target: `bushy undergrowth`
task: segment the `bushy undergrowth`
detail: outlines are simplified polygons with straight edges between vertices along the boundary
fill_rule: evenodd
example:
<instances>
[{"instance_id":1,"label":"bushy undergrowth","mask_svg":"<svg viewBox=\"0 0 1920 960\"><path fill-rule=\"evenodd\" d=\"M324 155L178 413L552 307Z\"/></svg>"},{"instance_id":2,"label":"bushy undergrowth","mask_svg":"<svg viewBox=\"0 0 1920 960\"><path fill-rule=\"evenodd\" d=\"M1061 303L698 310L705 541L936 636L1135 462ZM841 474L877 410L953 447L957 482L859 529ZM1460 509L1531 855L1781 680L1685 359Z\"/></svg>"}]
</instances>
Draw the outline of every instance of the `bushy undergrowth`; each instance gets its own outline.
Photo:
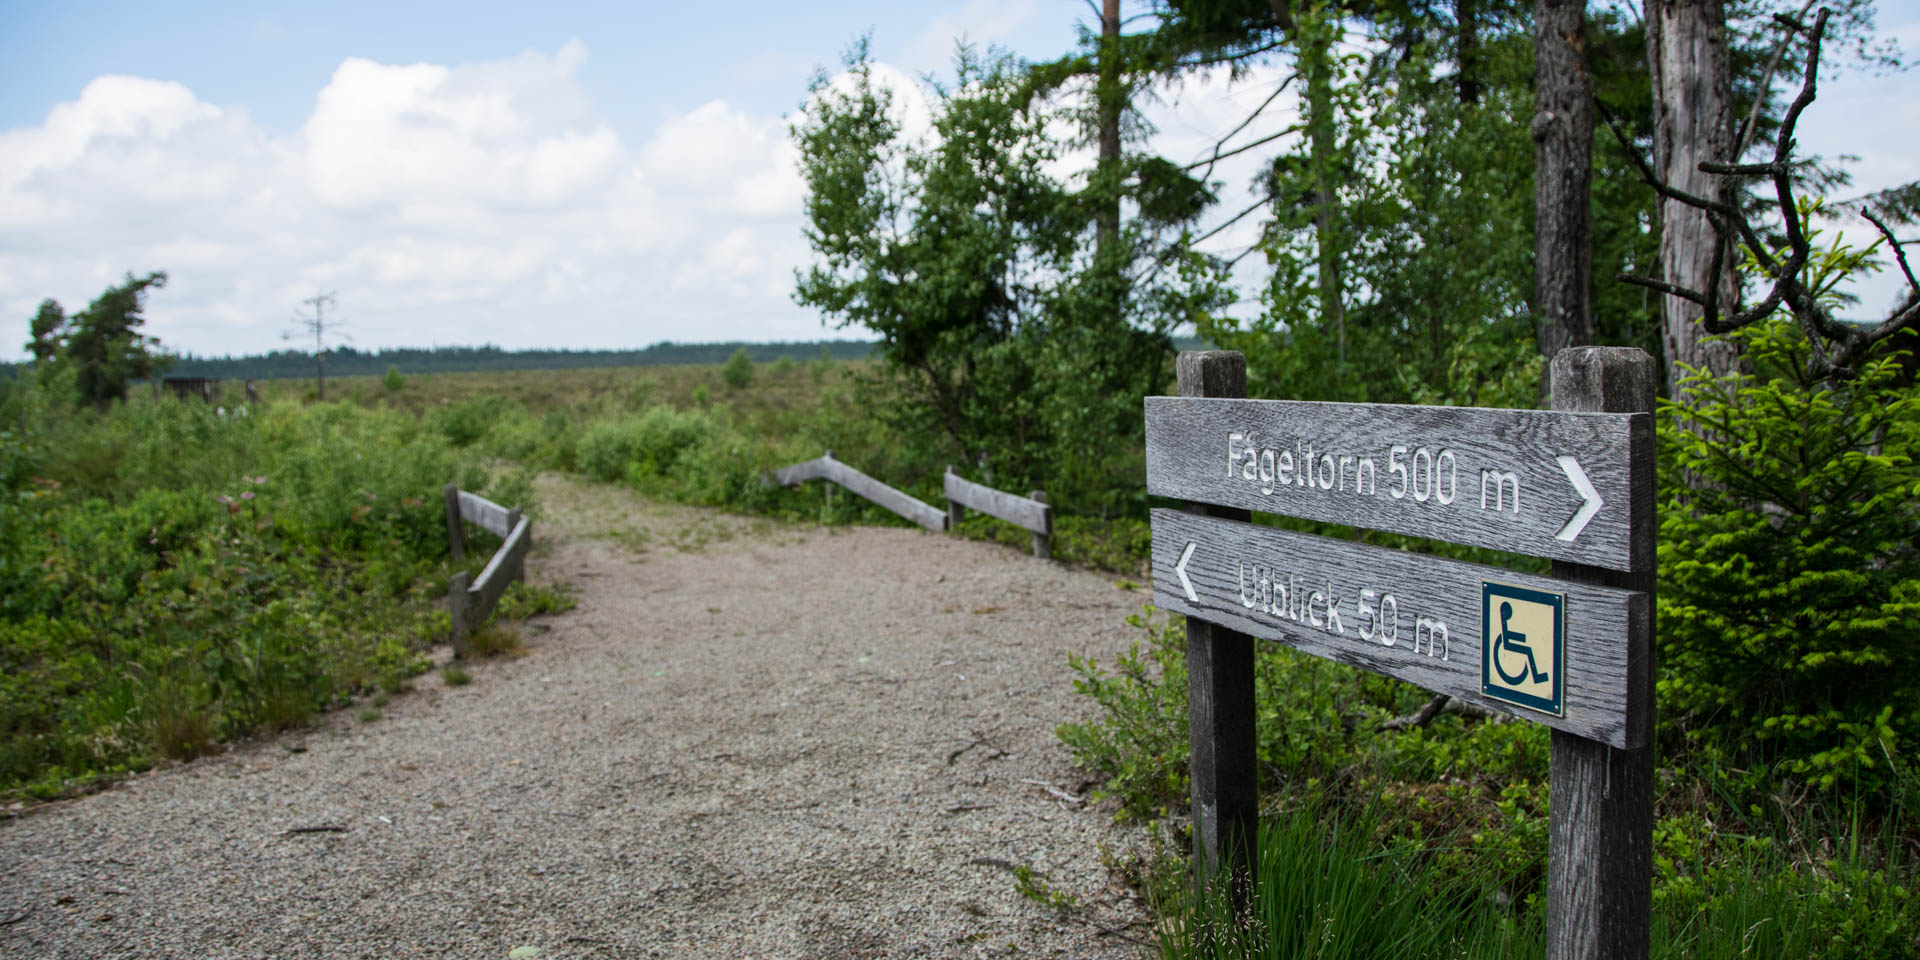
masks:
<instances>
[{"instance_id":1,"label":"bushy undergrowth","mask_svg":"<svg viewBox=\"0 0 1920 960\"><path fill-rule=\"evenodd\" d=\"M418 650L444 632L445 530L439 487L453 479L467 489L486 490L488 474L412 417L342 405L261 408L244 415L193 402L141 400L100 414L72 410L29 388L15 388L0 415L11 426L0 442L0 791L47 796L89 776L145 766L162 757L189 757L251 730L289 727L342 698L424 669Z\"/></svg>"},{"instance_id":2,"label":"bushy undergrowth","mask_svg":"<svg viewBox=\"0 0 1920 960\"><path fill-rule=\"evenodd\" d=\"M1546 877L1549 742L1546 727L1442 713L1427 726L1388 731L1381 721L1412 712L1429 695L1405 684L1264 643L1256 653L1257 753L1266 809L1259 899L1252 928L1230 919L1224 898L1193 902L1182 869L1150 869L1149 886L1172 922L1158 946L1168 957L1537 957ZM1916 785L1910 771L1892 795L1896 808L1875 820L1839 821L1833 806L1791 811L1778 833L1734 828L1740 814L1695 788L1703 782L1671 768L1663 776L1655 840L1655 957L1879 957L1911 955L1920 944L1920 907L1907 812ZM1185 812L1189 789L1184 620L1160 618L1151 608L1129 620L1145 637L1110 667L1072 657L1076 688L1101 707L1093 721L1059 726L1057 733L1118 803L1122 816L1159 820ZM1418 909L1409 921L1406 904L1379 899L1383 882ZM1318 941L1301 918L1327 923Z\"/></svg>"},{"instance_id":3,"label":"bushy undergrowth","mask_svg":"<svg viewBox=\"0 0 1920 960\"><path fill-rule=\"evenodd\" d=\"M1753 798L1785 785L1882 797L1898 772L1898 760L1920 747L1920 474L1920 393L1897 385L1900 368L1893 357L1867 363L1851 383L1819 384L1805 381L1806 342L1789 322L1751 327L1740 336L1754 372L1726 378L1693 377L1694 401L1664 408L1659 611L1659 702L1687 751L1715 757L1714 771L1731 775L1727 788Z\"/></svg>"}]
</instances>

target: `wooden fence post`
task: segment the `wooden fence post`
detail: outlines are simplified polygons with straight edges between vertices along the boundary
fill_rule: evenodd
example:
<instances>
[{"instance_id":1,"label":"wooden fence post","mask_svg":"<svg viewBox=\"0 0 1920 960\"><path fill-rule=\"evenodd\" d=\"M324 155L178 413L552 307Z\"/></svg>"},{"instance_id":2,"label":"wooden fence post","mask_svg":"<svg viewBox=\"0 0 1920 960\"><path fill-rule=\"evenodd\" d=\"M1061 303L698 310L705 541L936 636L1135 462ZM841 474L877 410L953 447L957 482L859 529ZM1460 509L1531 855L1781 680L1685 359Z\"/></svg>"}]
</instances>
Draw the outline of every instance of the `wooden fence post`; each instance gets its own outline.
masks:
<instances>
[{"instance_id":1,"label":"wooden fence post","mask_svg":"<svg viewBox=\"0 0 1920 960\"><path fill-rule=\"evenodd\" d=\"M1044 533L1035 531L1032 535L1032 548L1034 556L1041 559L1050 559L1051 514L1049 512L1047 525L1050 529ZM1029 498L1043 504L1049 503L1045 492L1036 490L1029 493Z\"/></svg>"},{"instance_id":2,"label":"wooden fence post","mask_svg":"<svg viewBox=\"0 0 1920 960\"><path fill-rule=\"evenodd\" d=\"M1253 637L1197 618L1188 618L1187 627L1192 825L1196 877L1202 882L1224 870L1232 879L1236 897L1251 890L1251 870L1256 860L1258 814ZM1186 351L1177 358L1178 391L1181 396L1244 398L1246 386L1245 357L1237 351ZM1188 512L1237 520L1250 520L1250 511L1189 503Z\"/></svg>"},{"instance_id":3,"label":"wooden fence post","mask_svg":"<svg viewBox=\"0 0 1920 960\"><path fill-rule=\"evenodd\" d=\"M459 499L459 492L456 484L451 482L444 487L450 555L453 561L460 562L464 560L464 534Z\"/></svg>"},{"instance_id":4,"label":"wooden fence post","mask_svg":"<svg viewBox=\"0 0 1920 960\"><path fill-rule=\"evenodd\" d=\"M947 503L948 517L948 532L953 532L957 530L965 515L966 509L963 505L949 498ZM946 472L950 474L955 472L953 466L949 464Z\"/></svg>"},{"instance_id":5,"label":"wooden fence post","mask_svg":"<svg viewBox=\"0 0 1920 960\"><path fill-rule=\"evenodd\" d=\"M1627 718L1630 733L1636 725L1647 734L1640 749L1621 749L1556 729L1551 732L1547 959L1558 960L1643 960L1649 955L1655 761L1652 626L1631 633L1649 648L1629 651L1629 703L1643 707ZM1652 358L1636 348L1574 347L1558 352L1551 363L1551 406L1558 411L1632 413L1653 411L1658 369ZM1645 451L1636 451L1630 496L1635 535L1647 540L1634 546L1636 555L1652 557L1656 483L1651 435ZM1624 573L1556 560L1552 572L1560 578L1646 592L1646 616L1653 617L1657 570L1650 563L1642 572Z\"/></svg>"},{"instance_id":6,"label":"wooden fence post","mask_svg":"<svg viewBox=\"0 0 1920 960\"><path fill-rule=\"evenodd\" d=\"M468 651L468 643L473 625L469 621L469 589L471 582L471 574L465 570L455 573L449 585L448 600L451 623L451 642L455 659L464 659Z\"/></svg>"}]
</instances>

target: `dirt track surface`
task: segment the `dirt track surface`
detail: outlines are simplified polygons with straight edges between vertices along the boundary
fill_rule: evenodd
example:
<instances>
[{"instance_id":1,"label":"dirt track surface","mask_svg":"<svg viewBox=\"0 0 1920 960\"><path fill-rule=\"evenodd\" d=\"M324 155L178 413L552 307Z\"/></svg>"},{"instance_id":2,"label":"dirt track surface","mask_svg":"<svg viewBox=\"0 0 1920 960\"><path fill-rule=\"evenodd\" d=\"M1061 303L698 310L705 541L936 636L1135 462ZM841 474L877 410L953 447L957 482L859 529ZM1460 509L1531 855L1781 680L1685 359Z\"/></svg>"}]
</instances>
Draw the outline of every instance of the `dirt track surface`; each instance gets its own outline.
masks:
<instances>
[{"instance_id":1,"label":"dirt track surface","mask_svg":"<svg viewBox=\"0 0 1920 960\"><path fill-rule=\"evenodd\" d=\"M10 957L502 957L522 945L558 957L810 957L1139 956L1142 913L1102 865L1102 852L1134 849L1138 834L1111 825L1111 809L1062 802L1045 785L1077 794L1084 779L1051 731L1088 710L1064 664L1068 649L1109 661L1137 636L1122 621L1146 599L1103 575L1066 569L1004 548L903 529L796 527L650 504L620 490L543 477L533 577L572 583L580 607L525 630L526 655L475 664L471 686L445 687L430 673L368 723L340 710L312 729L260 741L0 823L0 953ZM1011 866L1025 866L1078 905L1063 913L1016 892Z\"/></svg>"}]
</instances>

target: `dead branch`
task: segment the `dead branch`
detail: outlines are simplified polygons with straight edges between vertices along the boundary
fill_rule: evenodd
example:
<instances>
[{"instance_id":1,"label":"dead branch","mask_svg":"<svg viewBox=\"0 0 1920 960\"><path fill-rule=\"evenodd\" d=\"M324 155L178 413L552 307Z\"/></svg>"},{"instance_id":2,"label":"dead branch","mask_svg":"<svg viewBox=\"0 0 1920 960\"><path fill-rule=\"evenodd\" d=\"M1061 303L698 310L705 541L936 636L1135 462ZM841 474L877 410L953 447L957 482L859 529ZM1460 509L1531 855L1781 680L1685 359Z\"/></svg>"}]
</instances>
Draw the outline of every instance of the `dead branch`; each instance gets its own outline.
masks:
<instances>
[{"instance_id":1,"label":"dead branch","mask_svg":"<svg viewBox=\"0 0 1920 960\"><path fill-rule=\"evenodd\" d=\"M1642 178L1661 197L1705 212L1716 237L1715 260L1708 289L1700 292L1650 278L1622 276L1617 279L1692 302L1703 307L1702 325L1709 334L1724 334L1769 317L1784 307L1801 327L1812 352L1808 371L1818 379L1850 379L1857 365L1877 343L1920 322L1920 310L1911 305L1897 309L1883 322L1864 331L1839 321L1802 279L1815 255L1802 223L1794 191L1794 135L1801 117L1816 98L1819 58L1830 11L1822 8L1811 27L1787 16L1775 18L1790 31L1807 36L1808 52L1800 86L1777 131L1772 159L1762 162L1739 162L1738 153L1729 162L1709 161L1698 164L1702 172L1731 177L1764 177L1770 179L1786 245L1784 253L1776 256L1752 219L1729 200L1698 197L1663 182L1625 135L1604 103L1599 105L1611 131L1633 161ZM1717 301L1718 279L1727 268L1725 251L1736 238L1747 249L1771 284L1755 306L1725 312ZM1920 292L1900 241L1870 213L1866 213L1893 251L1912 289ZM1751 136L1751 119L1742 141Z\"/></svg>"},{"instance_id":2,"label":"dead branch","mask_svg":"<svg viewBox=\"0 0 1920 960\"><path fill-rule=\"evenodd\" d=\"M1392 718L1381 723L1377 729L1384 730L1399 730L1426 726L1439 715L1451 698L1445 694L1439 694L1434 697L1413 714Z\"/></svg>"},{"instance_id":3,"label":"dead branch","mask_svg":"<svg viewBox=\"0 0 1920 960\"><path fill-rule=\"evenodd\" d=\"M294 827L283 831L278 835L283 837L303 834L326 833L343 833L348 831L348 827L344 825L330 824Z\"/></svg>"}]
</instances>

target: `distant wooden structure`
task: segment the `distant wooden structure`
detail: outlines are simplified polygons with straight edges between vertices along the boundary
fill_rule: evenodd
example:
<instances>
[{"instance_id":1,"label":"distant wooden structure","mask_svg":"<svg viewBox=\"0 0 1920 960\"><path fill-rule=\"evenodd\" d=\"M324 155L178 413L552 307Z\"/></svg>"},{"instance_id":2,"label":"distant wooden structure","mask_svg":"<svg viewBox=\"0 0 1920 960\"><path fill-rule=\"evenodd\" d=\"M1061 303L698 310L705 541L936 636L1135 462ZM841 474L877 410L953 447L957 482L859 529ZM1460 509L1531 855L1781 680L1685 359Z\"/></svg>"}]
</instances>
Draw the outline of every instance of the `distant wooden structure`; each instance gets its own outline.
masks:
<instances>
[{"instance_id":1,"label":"distant wooden structure","mask_svg":"<svg viewBox=\"0 0 1920 960\"><path fill-rule=\"evenodd\" d=\"M218 378L166 377L161 381L165 390L173 395L184 398L197 398L212 404L220 394L222 381Z\"/></svg>"}]
</instances>

